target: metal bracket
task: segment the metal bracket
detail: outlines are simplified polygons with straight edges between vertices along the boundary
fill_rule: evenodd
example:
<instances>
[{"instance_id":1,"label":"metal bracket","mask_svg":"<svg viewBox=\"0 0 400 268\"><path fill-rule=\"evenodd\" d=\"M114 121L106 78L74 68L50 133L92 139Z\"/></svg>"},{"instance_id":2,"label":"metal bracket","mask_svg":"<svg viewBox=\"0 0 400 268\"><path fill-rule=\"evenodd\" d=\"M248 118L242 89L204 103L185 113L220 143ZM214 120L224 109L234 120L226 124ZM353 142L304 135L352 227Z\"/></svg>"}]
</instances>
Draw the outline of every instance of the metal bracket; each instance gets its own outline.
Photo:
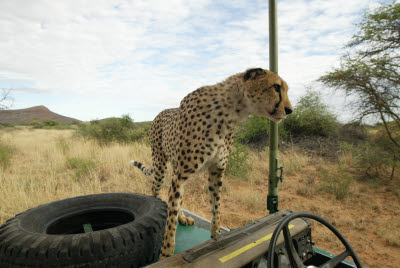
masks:
<instances>
[{"instance_id":1,"label":"metal bracket","mask_svg":"<svg viewBox=\"0 0 400 268\"><path fill-rule=\"evenodd\" d=\"M279 211L278 208L278 196L270 195L268 195L267 198L267 209L269 210L270 214L272 214Z\"/></svg>"},{"instance_id":2,"label":"metal bracket","mask_svg":"<svg viewBox=\"0 0 400 268\"><path fill-rule=\"evenodd\" d=\"M281 181L279 182L283 182L284 177L283 176L284 167L282 166L280 167L278 167L277 170L280 170L280 175L276 177Z\"/></svg>"}]
</instances>

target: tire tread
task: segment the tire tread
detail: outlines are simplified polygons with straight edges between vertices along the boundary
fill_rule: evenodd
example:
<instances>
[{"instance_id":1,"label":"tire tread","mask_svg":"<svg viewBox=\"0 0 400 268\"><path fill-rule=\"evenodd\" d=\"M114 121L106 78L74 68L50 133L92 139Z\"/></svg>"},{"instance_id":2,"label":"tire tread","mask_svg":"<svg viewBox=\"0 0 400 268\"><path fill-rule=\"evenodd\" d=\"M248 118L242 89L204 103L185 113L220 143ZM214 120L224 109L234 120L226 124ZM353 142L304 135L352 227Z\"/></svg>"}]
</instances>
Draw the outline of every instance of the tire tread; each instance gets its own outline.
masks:
<instances>
[{"instance_id":1,"label":"tire tread","mask_svg":"<svg viewBox=\"0 0 400 268\"><path fill-rule=\"evenodd\" d=\"M0 227L0 267L104 267L109 266L118 267L121 263L125 268L128 264L132 267L139 267L153 262L157 260L162 241L167 213L167 205L160 199L139 194L114 193L116 194L102 194L76 197L41 205L18 214ZM120 201L127 202L132 199L130 206L137 205L147 202L153 209L145 209L143 215L136 215L137 211L135 210L135 221L108 229L84 234L68 235L49 235L38 232L26 231L20 224L22 220L26 220L31 215L38 217L40 210L57 209L69 214L72 210L72 205L78 203L83 207L92 205L100 200L116 204Z\"/></svg>"}]
</instances>

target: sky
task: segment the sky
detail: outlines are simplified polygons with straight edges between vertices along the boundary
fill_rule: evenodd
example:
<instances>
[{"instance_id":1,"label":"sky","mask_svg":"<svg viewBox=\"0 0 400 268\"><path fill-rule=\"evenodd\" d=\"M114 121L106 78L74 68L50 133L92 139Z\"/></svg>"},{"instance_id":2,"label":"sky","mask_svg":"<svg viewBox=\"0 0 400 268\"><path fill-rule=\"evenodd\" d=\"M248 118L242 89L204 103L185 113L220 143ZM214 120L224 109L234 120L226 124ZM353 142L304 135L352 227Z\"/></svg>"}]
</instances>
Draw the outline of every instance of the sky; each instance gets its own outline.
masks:
<instances>
[{"instance_id":1,"label":"sky","mask_svg":"<svg viewBox=\"0 0 400 268\"><path fill-rule=\"evenodd\" d=\"M115 1L99 0L16 0L8 1L2 0L0 6L0 89L9 90L13 100L11 109L20 109L40 105L44 105L54 112L84 121L128 114L137 122L151 120L164 109L178 106L181 99L196 88L217 83L234 74L253 67L268 68L268 0L218 0L119 0ZM321 92L326 102L342 121L346 121L351 115L342 111L345 98L334 94L316 82L319 77L339 65L344 46L356 32L355 24L359 22L365 9L376 7L378 2L374 0L278 0L279 75L289 84L289 97L294 105L309 87Z\"/></svg>"}]
</instances>

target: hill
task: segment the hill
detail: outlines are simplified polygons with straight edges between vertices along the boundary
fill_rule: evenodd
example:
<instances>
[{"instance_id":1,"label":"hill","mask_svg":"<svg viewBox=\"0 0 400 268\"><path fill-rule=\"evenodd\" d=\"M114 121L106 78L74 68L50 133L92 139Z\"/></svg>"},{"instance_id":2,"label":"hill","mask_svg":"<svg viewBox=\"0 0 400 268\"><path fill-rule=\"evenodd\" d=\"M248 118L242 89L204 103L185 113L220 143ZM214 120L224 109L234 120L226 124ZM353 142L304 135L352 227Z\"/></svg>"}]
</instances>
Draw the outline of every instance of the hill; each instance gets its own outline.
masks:
<instances>
[{"instance_id":1,"label":"hill","mask_svg":"<svg viewBox=\"0 0 400 268\"><path fill-rule=\"evenodd\" d=\"M65 124L69 124L75 122L79 122L80 120L60 115L51 111L45 106L36 106L24 109L6 110L0 110L0 123L20 124L29 123L34 120L41 121L48 119L54 120L60 123Z\"/></svg>"}]
</instances>

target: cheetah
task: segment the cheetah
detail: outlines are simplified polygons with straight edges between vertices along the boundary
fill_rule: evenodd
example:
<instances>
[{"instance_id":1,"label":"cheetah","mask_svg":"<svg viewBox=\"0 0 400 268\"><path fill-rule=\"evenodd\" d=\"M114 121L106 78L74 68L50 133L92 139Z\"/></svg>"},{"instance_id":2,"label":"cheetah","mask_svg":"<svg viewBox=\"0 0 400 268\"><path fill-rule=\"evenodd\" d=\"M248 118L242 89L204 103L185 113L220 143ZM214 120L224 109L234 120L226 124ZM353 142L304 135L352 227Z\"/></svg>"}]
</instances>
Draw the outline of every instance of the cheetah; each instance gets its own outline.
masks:
<instances>
[{"instance_id":1,"label":"cheetah","mask_svg":"<svg viewBox=\"0 0 400 268\"><path fill-rule=\"evenodd\" d=\"M139 162L131 160L131 164L141 169L145 175L154 175L152 187L153 196L159 197L168 161L172 164L173 176L168 196L168 215L165 233L160 255L160 259L172 256L175 248L175 235L178 221L184 225L194 225L194 220L184 215L181 209L184 190L184 186L191 174L203 171L208 171L208 186L212 216L211 223L211 237L215 239L220 233L220 191L223 181L223 174L225 170L228 157L233 145L233 138L235 126L238 122L245 120L251 114L263 116L275 122L279 122L292 112L292 106L287 96L288 88L286 82L273 72L259 68L254 68L229 77L224 81L214 85L201 87L187 95L181 102L179 108L164 110L155 118L149 130L149 135L152 153L152 167L148 168Z\"/></svg>"}]
</instances>

